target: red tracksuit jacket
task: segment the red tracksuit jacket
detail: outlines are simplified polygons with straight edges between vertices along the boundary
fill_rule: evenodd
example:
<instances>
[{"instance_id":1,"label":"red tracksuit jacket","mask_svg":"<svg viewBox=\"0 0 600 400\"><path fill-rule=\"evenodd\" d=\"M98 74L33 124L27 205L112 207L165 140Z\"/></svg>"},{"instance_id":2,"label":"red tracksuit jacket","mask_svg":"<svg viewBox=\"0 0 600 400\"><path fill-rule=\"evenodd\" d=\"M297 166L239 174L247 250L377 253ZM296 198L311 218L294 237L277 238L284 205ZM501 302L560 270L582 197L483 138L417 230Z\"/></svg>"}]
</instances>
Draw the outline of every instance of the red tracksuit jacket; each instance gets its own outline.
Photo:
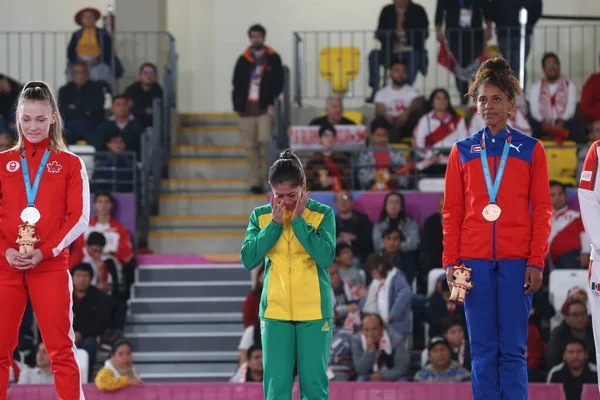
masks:
<instances>
[{"instance_id":1,"label":"red tracksuit jacket","mask_svg":"<svg viewBox=\"0 0 600 400\"><path fill-rule=\"evenodd\" d=\"M481 148L480 144L483 130L477 132L470 137L457 142L452 148L448 163L445 182L445 192L443 212L443 267L458 265L460 260L473 259L499 260L506 259L527 259L527 265L533 266L543 269L548 248L548 240L551 230L551 220L552 210L546 154L541 142L509 127L512 134L512 141L504 173L497 196L497 204L502 210L500 218L494 223L486 221L482 215L482 211L489 201L480 155ZM504 129L493 138L486 133L486 148L489 167L493 182L499 165L507 133Z\"/></svg>"},{"instance_id":2,"label":"red tracksuit jacket","mask_svg":"<svg viewBox=\"0 0 600 400\"><path fill-rule=\"evenodd\" d=\"M52 151L41 179L35 205L42 217L35 225L40 240L35 247L41 250L44 260L31 271L48 270L68 270L69 245L85 231L89 220L90 204L89 182L84 164L80 158L73 153ZM13 149L0 153L0 194L1 198L0 217L0 268L12 269L4 256L6 250L11 247L17 249L18 226L23 223L20 218L21 212L27 205L27 199L23 175L22 175L19 149ZM35 179L42 157L49 143L49 138L37 144L32 144L25 140L25 147L31 184Z\"/></svg>"}]
</instances>

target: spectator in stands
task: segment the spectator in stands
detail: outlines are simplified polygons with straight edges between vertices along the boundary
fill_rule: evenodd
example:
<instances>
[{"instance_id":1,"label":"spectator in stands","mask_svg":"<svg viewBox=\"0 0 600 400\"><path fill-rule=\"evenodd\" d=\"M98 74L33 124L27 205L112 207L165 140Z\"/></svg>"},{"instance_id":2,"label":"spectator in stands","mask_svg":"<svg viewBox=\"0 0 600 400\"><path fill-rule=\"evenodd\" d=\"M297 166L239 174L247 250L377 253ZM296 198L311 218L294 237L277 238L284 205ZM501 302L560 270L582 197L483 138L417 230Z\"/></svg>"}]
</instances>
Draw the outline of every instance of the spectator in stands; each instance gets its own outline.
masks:
<instances>
[{"instance_id":1,"label":"spectator in stands","mask_svg":"<svg viewBox=\"0 0 600 400\"><path fill-rule=\"evenodd\" d=\"M488 7L491 11L489 16L495 23L497 40L503 57L509 62L515 76L519 76L520 66L520 44L521 38L520 29L519 14L522 6L527 10L527 19L525 41L525 63L527 60L531 46L531 36L535 25L542 14L542 0L491 0ZM523 76L527 78L527 71ZM521 84L525 87L525 82Z\"/></svg>"},{"instance_id":2,"label":"spectator in stands","mask_svg":"<svg viewBox=\"0 0 600 400\"><path fill-rule=\"evenodd\" d=\"M105 145L108 151L108 154L97 155L94 170L94 191L98 191L128 193L135 192L134 171L137 167L129 154L125 154L126 150L126 140L123 132L113 132L105 140Z\"/></svg>"},{"instance_id":3,"label":"spectator in stands","mask_svg":"<svg viewBox=\"0 0 600 400\"><path fill-rule=\"evenodd\" d=\"M561 314L566 314L569 306L573 301L577 301L581 302L587 306L589 312L589 302L587 292L585 289L579 286L574 286L569 289L567 293L567 297L564 302L561 308Z\"/></svg>"},{"instance_id":4,"label":"spectator in stands","mask_svg":"<svg viewBox=\"0 0 600 400\"><path fill-rule=\"evenodd\" d=\"M560 363L564 351L567 344L571 338L576 338L583 341L591 362L594 363L596 359L592 327L588 313L587 306L583 303L579 301L572 301L569 305L564 316L564 321L557 327L552 330L546 351L546 365L550 368Z\"/></svg>"},{"instance_id":5,"label":"spectator in stands","mask_svg":"<svg viewBox=\"0 0 600 400\"><path fill-rule=\"evenodd\" d=\"M350 244L355 258L361 263L365 260L367 256L373 252L372 233L373 225L369 218L363 213L353 210L353 200L352 193L347 190L342 190L335 193L334 207L338 211L336 217L336 224L337 244L346 243Z\"/></svg>"},{"instance_id":6,"label":"spectator in stands","mask_svg":"<svg viewBox=\"0 0 600 400\"><path fill-rule=\"evenodd\" d=\"M571 269L588 268L591 246L589 237L585 231L581 217L580 212L569 207L567 203L567 191L565 185L557 181L550 181L550 190L553 204L552 225L552 231L548 241L549 243L549 254L552 259L554 267L560 269Z\"/></svg>"},{"instance_id":7,"label":"spectator in stands","mask_svg":"<svg viewBox=\"0 0 600 400\"><path fill-rule=\"evenodd\" d=\"M417 170L429 174L439 174L443 176L448 157L453 144L457 141L467 137L468 135L464 118L457 114L456 110L451 106L449 93L445 89L437 88L431 94L428 103L429 112L420 118L418 123L413 133L413 147L417 149L418 159Z\"/></svg>"},{"instance_id":8,"label":"spectator in stands","mask_svg":"<svg viewBox=\"0 0 600 400\"><path fill-rule=\"evenodd\" d=\"M356 376L353 365L351 349L353 333L347 330L334 328L330 348L330 355L329 370L333 375L332 381L350 381L355 380Z\"/></svg>"},{"instance_id":9,"label":"spectator in stands","mask_svg":"<svg viewBox=\"0 0 600 400\"><path fill-rule=\"evenodd\" d=\"M0 131L14 131L15 127L15 108L22 85L16 81L3 74L0 74Z\"/></svg>"},{"instance_id":10,"label":"spectator in stands","mask_svg":"<svg viewBox=\"0 0 600 400\"><path fill-rule=\"evenodd\" d=\"M376 116L384 119L391 125L390 138L390 143L399 143L402 138L411 138L415 124L421 116L423 106L421 97L419 93L409 82L406 62L396 61L392 63L389 75L392 83L377 91L375 96L376 112Z\"/></svg>"},{"instance_id":11,"label":"spectator in stands","mask_svg":"<svg viewBox=\"0 0 600 400\"><path fill-rule=\"evenodd\" d=\"M429 363L422 369L415 374L414 381L419 382L470 382L470 373L456 361L452 359L452 354L453 350L446 339L442 337L433 337L428 346L428 353Z\"/></svg>"},{"instance_id":12,"label":"spectator in stands","mask_svg":"<svg viewBox=\"0 0 600 400\"><path fill-rule=\"evenodd\" d=\"M109 301L104 293L91 284L94 274L92 267L89 264L81 263L72 268L71 272L73 279L73 329L75 333L75 345L79 348L86 350L89 355L89 371L91 380L93 368L95 364L98 345L98 337L104 333L109 327L110 323L110 316Z\"/></svg>"},{"instance_id":13,"label":"spectator in stands","mask_svg":"<svg viewBox=\"0 0 600 400\"><path fill-rule=\"evenodd\" d=\"M582 143L583 136L579 122L575 117L576 107L578 99L577 94L577 89L574 82L561 74L560 61L555 53L550 52L545 54L542 59L542 65L544 77L533 84L529 90L529 102L532 121L533 132L536 137L548 136L565 139L568 133L570 140Z\"/></svg>"},{"instance_id":14,"label":"spectator in stands","mask_svg":"<svg viewBox=\"0 0 600 400\"><path fill-rule=\"evenodd\" d=\"M138 80L126 88L124 95L132 101L133 105L133 114L141 123L143 127L153 126L153 111L154 99L163 99L163 90L161 86L158 82L158 70L155 64L147 62L141 65L139 69Z\"/></svg>"},{"instance_id":15,"label":"spectator in stands","mask_svg":"<svg viewBox=\"0 0 600 400\"><path fill-rule=\"evenodd\" d=\"M262 165L262 160L266 159L269 149L269 142L272 131L274 112L274 102L279 96L283 88L283 71L281 59L275 51L264 44L266 33L265 27L258 25L253 25L247 31L252 45L239 57L234 70L233 81L233 108L240 118L239 127L243 145L245 149L248 162L249 179L252 193L259 194L264 192L265 171Z\"/></svg>"},{"instance_id":16,"label":"spectator in stands","mask_svg":"<svg viewBox=\"0 0 600 400\"><path fill-rule=\"evenodd\" d=\"M110 137L115 133L122 133L125 138L126 147L126 151L132 151L136 153L137 157L137 162L141 162L141 155L140 151L142 134L144 133L144 126L131 114L131 104L129 98L122 95L114 97L112 103L112 114L107 120L103 121L97 129L94 146L100 151L106 151L105 143L106 138Z\"/></svg>"},{"instance_id":17,"label":"spectator in stands","mask_svg":"<svg viewBox=\"0 0 600 400\"><path fill-rule=\"evenodd\" d=\"M229 382L235 383L256 382L263 382L262 350L260 346L253 345L247 350L248 360L241 365Z\"/></svg>"},{"instance_id":18,"label":"spectator in stands","mask_svg":"<svg viewBox=\"0 0 600 400\"><path fill-rule=\"evenodd\" d=\"M403 61L407 69L405 80L412 86L419 71L425 76L427 72L427 55L425 47L425 42L428 37L429 23L426 11L422 6L410 0L394 0L394 4L387 5L382 10L380 14L377 28L376 37L381 43L381 50L372 50L369 55L369 86L373 89L373 93L366 102L373 102L373 98L379 87L379 66L383 64L386 68L393 68L394 62Z\"/></svg>"},{"instance_id":19,"label":"spectator in stands","mask_svg":"<svg viewBox=\"0 0 600 400\"><path fill-rule=\"evenodd\" d=\"M390 192L385 197L381 213L379 218L373 229L373 240L375 252L382 249L382 240L383 232L390 227L396 227L401 231L404 238L400 246L400 252L406 265L414 265L416 269L418 249L420 244L420 236L419 227L415 220L406 214L405 199L401 193L397 192Z\"/></svg>"},{"instance_id":20,"label":"spectator in stands","mask_svg":"<svg viewBox=\"0 0 600 400\"><path fill-rule=\"evenodd\" d=\"M104 293L109 294L114 290L119 293L119 282L123 282L119 277L122 267L114 257L109 255L104 256L103 251L106 244L106 240L103 234L99 232L92 232L87 236L86 245L83 250L83 258L81 262L88 264L92 267L94 273L91 284Z\"/></svg>"},{"instance_id":21,"label":"spectator in stands","mask_svg":"<svg viewBox=\"0 0 600 400\"><path fill-rule=\"evenodd\" d=\"M467 67L476 66L476 59L483 53L485 44L492 36L491 11L488 0L472 0L468 2L452 0L437 0L435 19L437 41L442 45L446 43L457 63L457 69L460 68L467 72ZM471 77L475 71L471 71L471 75L460 74L456 72L456 83L463 107L469 101L467 94ZM485 29L481 28L485 19Z\"/></svg>"},{"instance_id":22,"label":"spectator in stands","mask_svg":"<svg viewBox=\"0 0 600 400\"><path fill-rule=\"evenodd\" d=\"M339 125L356 125L355 122L343 116L344 110L343 105L343 101L342 97L337 96L333 96L327 98L327 106L325 110L325 115L314 119L308 124L312 126Z\"/></svg>"},{"instance_id":23,"label":"spectator in stands","mask_svg":"<svg viewBox=\"0 0 600 400\"><path fill-rule=\"evenodd\" d=\"M72 74L72 81L61 87L59 91L59 104L61 113L65 120L65 127L69 144L73 144L82 140L90 144L96 143L94 135L95 129L104 119L104 103L105 99L103 90L100 84L89 80L88 66L84 63L80 62L71 66Z\"/></svg>"},{"instance_id":24,"label":"spectator in stands","mask_svg":"<svg viewBox=\"0 0 600 400\"><path fill-rule=\"evenodd\" d=\"M437 280L435 292L428 298L425 307L425 317L426 321L429 325L429 336L431 337L444 335L442 321L449 316L459 319L465 326L466 324L464 309L464 305L452 303L449 301L450 295L450 289L443 273Z\"/></svg>"},{"instance_id":25,"label":"spectator in stands","mask_svg":"<svg viewBox=\"0 0 600 400\"><path fill-rule=\"evenodd\" d=\"M43 343L39 343L36 355L36 365L34 368L26 367L21 369L20 372L18 382L20 384L54 384L54 379L49 356Z\"/></svg>"},{"instance_id":26,"label":"spectator in stands","mask_svg":"<svg viewBox=\"0 0 600 400\"><path fill-rule=\"evenodd\" d=\"M365 314L376 314L380 316L390 328L403 337L405 341L412 336L411 326L412 319L411 306L413 295L412 290L405 277L401 271L394 267L392 258L388 255L383 255L376 253L368 257L365 264L365 269L373 278L366 295L361 299L362 311Z\"/></svg>"},{"instance_id":27,"label":"spectator in stands","mask_svg":"<svg viewBox=\"0 0 600 400\"><path fill-rule=\"evenodd\" d=\"M600 140L600 119L592 121L588 126L588 135L587 133L588 144L590 145L597 140ZM576 177L581 177L582 167L588 151L590 146L584 146L579 150L578 155L578 164L577 168Z\"/></svg>"},{"instance_id":28,"label":"spectator in stands","mask_svg":"<svg viewBox=\"0 0 600 400\"><path fill-rule=\"evenodd\" d=\"M0 132L0 152L5 151L11 148L15 145L14 136L11 134L7 132Z\"/></svg>"},{"instance_id":29,"label":"spectator in stands","mask_svg":"<svg viewBox=\"0 0 600 400\"><path fill-rule=\"evenodd\" d=\"M383 254L389 255L392 259L395 267L402 271L409 285L412 286L416 273L416 263L411 262L412 260L405 260L402 253L399 251L404 238L403 234L398 227L391 226L384 230L381 237L382 249Z\"/></svg>"},{"instance_id":30,"label":"spectator in stands","mask_svg":"<svg viewBox=\"0 0 600 400\"><path fill-rule=\"evenodd\" d=\"M94 8L84 8L75 14L75 22L83 28L72 33L67 52L69 68L78 63L85 63L90 73L90 78L94 81L98 81L104 84L108 84L110 89L114 90L116 83L114 78L120 78L124 72L121 63L116 55L113 54L113 42L109 33L104 29L95 26L101 15L100 11ZM73 75L76 71L72 70Z\"/></svg>"},{"instance_id":31,"label":"spectator in stands","mask_svg":"<svg viewBox=\"0 0 600 400\"><path fill-rule=\"evenodd\" d=\"M350 283L358 290L360 294L364 294L365 286L365 276L364 271L360 269L360 264L355 264L355 259L352 247L349 243L342 242L336 245L336 252L335 263L339 268L341 277Z\"/></svg>"},{"instance_id":32,"label":"spectator in stands","mask_svg":"<svg viewBox=\"0 0 600 400\"><path fill-rule=\"evenodd\" d=\"M360 309L358 302L360 296L356 287L347 280L342 277L340 273L340 268L338 264L334 263L328 269L332 288L336 306L336 318L334 321L334 325L340 328L343 327L353 333L356 327L360 327L361 322L360 313Z\"/></svg>"},{"instance_id":33,"label":"spectator in stands","mask_svg":"<svg viewBox=\"0 0 600 400\"><path fill-rule=\"evenodd\" d=\"M122 389L130 385L140 385L144 383L141 378L133 363L133 351L132 346L127 340L121 339L114 343L112 349L110 358L105 362L104 366L97 374L94 381L98 389L102 391L114 391Z\"/></svg>"},{"instance_id":34,"label":"spectator in stands","mask_svg":"<svg viewBox=\"0 0 600 400\"><path fill-rule=\"evenodd\" d=\"M452 350L451 356L452 360L457 361L459 365L470 371L471 366L470 351L470 346L465 334L466 327L460 318L452 316L448 316L442 320L443 332L443 337L447 342ZM430 362L427 348L423 350L421 357L421 367L423 367Z\"/></svg>"},{"instance_id":35,"label":"spectator in stands","mask_svg":"<svg viewBox=\"0 0 600 400\"><path fill-rule=\"evenodd\" d=\"M428 217L424 222L423 227L419 258L419 265L417 279L417 283L420 288L420 292L426 292L428 275L431 270L436 269L443 268L442 261L443 242L442 219L442 210L444 199L442 194L438 201L438 211Z\"/></svg>"},{"instance_id":36,"label":"spectator in stands","mask_svg":"<svg viewBox=\"0 0 600 400\"><path fill-rule=\"evenodd\" d=\"M562 357L563 362L557 365L548 372L547 383L562 383L565 394L565 400L580 400L582 395L584 384L592 384L598 382L597 371L596 365L588 361L588 354L585 343L581 340L576 338L570 338L566 344Z\"/></svg>"},{"instance_id":37,"label":"spectator in stands","mask_svg":"<svg viewBox=\"0 0 600 400\"><path fill-rule=\"evenodd\" d=\"M262 347L261 331L260 324L260 320L257 320L253 325L249 326L245 329L238 346L238 350L240 351L239 360L239 364L240 366L247 361L247 353L251 346L255 345L261 347Z\"/></svg>"},{"instance_id":38,"label":"spectator in stands","mask_svg":"<svg viewBox=\"0 0 600 400\"><path fill-rule=\"evenodd\" d=\"M248 294L244 303L243 308L243 324L245 328L255 325L259 319L259 310L260 300L263 288L264 278L264 266L258 267L258 269L255 287Z\"/></svg>"},{"instance_id":39,"label":"spectator in stands","mask_svg":"<svg viewBox=\"0 0 600 400\"><path fill-rule=\"evenodd\" d=\"M319 128L319 139L323 150L315 152L307 161L305 167L307 190L314 191L337 191L350 188L351 184L352 173L350 159L346 153L334 151L336 140L336 130L334 126L328 123L323 125Z\"/></svg>"},{"instance_id":40,"label":"spectator in stands","mask_svg":"<svg viewBox=\"0 0 600 400\"><path fill-rule=\"evenodd\" d=\"M545 382L545 374L542 373L544 365L544 355L546 348L545 342L542 337L540 329L533 317L535 310L533 306L532 306L528 323L528 336L525 356L527 360L528 378L529 382Z\"/></svg>"},{"instance_id":41,"label":"spectator in stands","mask_svg":"<svg viewBox=\"0 0 600 400\"><path fill-rule=\"evenodd\" d=\"M361 331L354 336L352 340L352 356L354 368L359 381L396 381L400 380L408 373L410 362L410 352L406 349L403 338L392 329L387 329L383 319L378 315L368 315L363 317Z\"/></svg>"},{"instance_id":42,"label":"spectator in stands","mask_svg":"<svg viewBox=\"0 0 600 400\"><path fill-rule=\"evenodd\" d=\"M516 96L517 106L514 111L509 117L509 120L508 124L515 129L523 133L531 136L533 132L527 116L527 109L526 104L520 105L521 101L524 103L524 97L521 95ZM482 117L476 112L476 108L474 105L468 128L468 133L472 134L485 128L485 122Z\"/></svg>"},{"instance_id":43,"label":"spectator in stands","mask_svg":"<svg viewBox=\"0 0 600 400\"><path fill-rule=\"evenodd\" d=\"M579 105L584 118L585 123L588 124L596 120L600 120L600 72L597 72L589 77L585 83L583 88Z\"/></svg>"},{"instance_id":44,"label":"spectator in stands","mask_svg":"<svg viewBox=\"0 0 600 400\"><path fill-rule=\"evenodd\" d=\"M407 187L409 182L408 175L402 171L407 164L405 157L399 149L392 149L389 145L389 134L391 126L384 118L377 118L371 123L370 142L368 149L360 153L357 163L358 167L358 179L361 188L365 190L376 190L380 191L393 190L402 187Z\"/></svg>"}]
</instances>

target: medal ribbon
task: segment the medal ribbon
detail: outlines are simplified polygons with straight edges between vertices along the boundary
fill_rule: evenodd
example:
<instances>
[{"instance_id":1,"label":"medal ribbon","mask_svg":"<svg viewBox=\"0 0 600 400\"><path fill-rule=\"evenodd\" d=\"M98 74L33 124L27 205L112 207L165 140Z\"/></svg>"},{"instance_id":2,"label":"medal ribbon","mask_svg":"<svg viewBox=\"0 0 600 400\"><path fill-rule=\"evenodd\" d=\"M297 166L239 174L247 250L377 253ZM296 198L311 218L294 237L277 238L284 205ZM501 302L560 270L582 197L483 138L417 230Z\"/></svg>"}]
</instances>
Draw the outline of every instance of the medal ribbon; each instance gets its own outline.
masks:
<instances>
[{"instance_id":1,"label":"medal ribbon","mask_svg":"<svg viewBox=\"0 0 600 400\"><path fill-rule=\"evenodd\" d=\"M506 138L500 162L494 183L492 183L492 180L487 157L487 153L485 143L485 129L482 135L480 156L488 194L490 203L496 203L496 199L506 164L510 148L511 138L511 133L507 130L507 138Z\"/></svg>"},{"instance_id":2,"label":"medal ribbon","mask_svg":"<svg viewBox=\"0 0 600 400\"><path fill-rule=\"evenodd\" d=\"M50 150L48 149L45 151L38 169L35 180L32 186L30 186L31 183L29 173L27 161L25 154L25 149L21 149L21 168L24 179L28 205L28 207L34 207L35 201L39 187L40 181L50 155Z\"/></svg>"}]
</instances>

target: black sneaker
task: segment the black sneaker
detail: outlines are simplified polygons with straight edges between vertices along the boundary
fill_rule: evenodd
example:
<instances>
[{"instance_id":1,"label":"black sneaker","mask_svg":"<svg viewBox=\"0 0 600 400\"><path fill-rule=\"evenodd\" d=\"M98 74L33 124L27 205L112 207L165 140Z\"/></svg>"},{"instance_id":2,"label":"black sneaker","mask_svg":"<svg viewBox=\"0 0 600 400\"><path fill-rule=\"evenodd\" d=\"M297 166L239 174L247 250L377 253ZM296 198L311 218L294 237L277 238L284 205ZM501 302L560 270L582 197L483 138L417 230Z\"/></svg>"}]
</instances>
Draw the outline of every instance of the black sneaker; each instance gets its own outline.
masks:
<instances>
[{"instance_id":1,"label":"black sneaker","mask_svg":"<svg viewBox=\"0 0 600 400\"><path fill-rule=\"evenodd\" d=\"M258 186L252 186L250 189L251 193L258 195L260 194L264 194L264 189L262 187Z\"/></svg>"}]
</instances>

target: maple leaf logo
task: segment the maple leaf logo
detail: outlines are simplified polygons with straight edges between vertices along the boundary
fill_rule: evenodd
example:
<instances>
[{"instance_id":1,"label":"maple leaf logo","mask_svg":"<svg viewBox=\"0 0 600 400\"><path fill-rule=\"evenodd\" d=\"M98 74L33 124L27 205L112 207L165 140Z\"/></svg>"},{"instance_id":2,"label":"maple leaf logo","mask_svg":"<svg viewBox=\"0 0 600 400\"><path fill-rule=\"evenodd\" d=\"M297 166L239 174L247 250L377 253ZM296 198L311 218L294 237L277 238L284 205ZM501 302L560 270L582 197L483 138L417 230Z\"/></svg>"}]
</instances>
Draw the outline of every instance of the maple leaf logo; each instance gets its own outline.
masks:
<instances>
[{"instance_id":1,"label":"maple leaf logo","mask_svg":"<svg viewBox=\"0 0 600 400\"><path fill-rule=\"evenodd\" d=\"M49 173L60 173L61 169L62 169L62 165L60 165L57 161L53 161L47 165L47 169Z\"/></svg>"}]
</instances>

